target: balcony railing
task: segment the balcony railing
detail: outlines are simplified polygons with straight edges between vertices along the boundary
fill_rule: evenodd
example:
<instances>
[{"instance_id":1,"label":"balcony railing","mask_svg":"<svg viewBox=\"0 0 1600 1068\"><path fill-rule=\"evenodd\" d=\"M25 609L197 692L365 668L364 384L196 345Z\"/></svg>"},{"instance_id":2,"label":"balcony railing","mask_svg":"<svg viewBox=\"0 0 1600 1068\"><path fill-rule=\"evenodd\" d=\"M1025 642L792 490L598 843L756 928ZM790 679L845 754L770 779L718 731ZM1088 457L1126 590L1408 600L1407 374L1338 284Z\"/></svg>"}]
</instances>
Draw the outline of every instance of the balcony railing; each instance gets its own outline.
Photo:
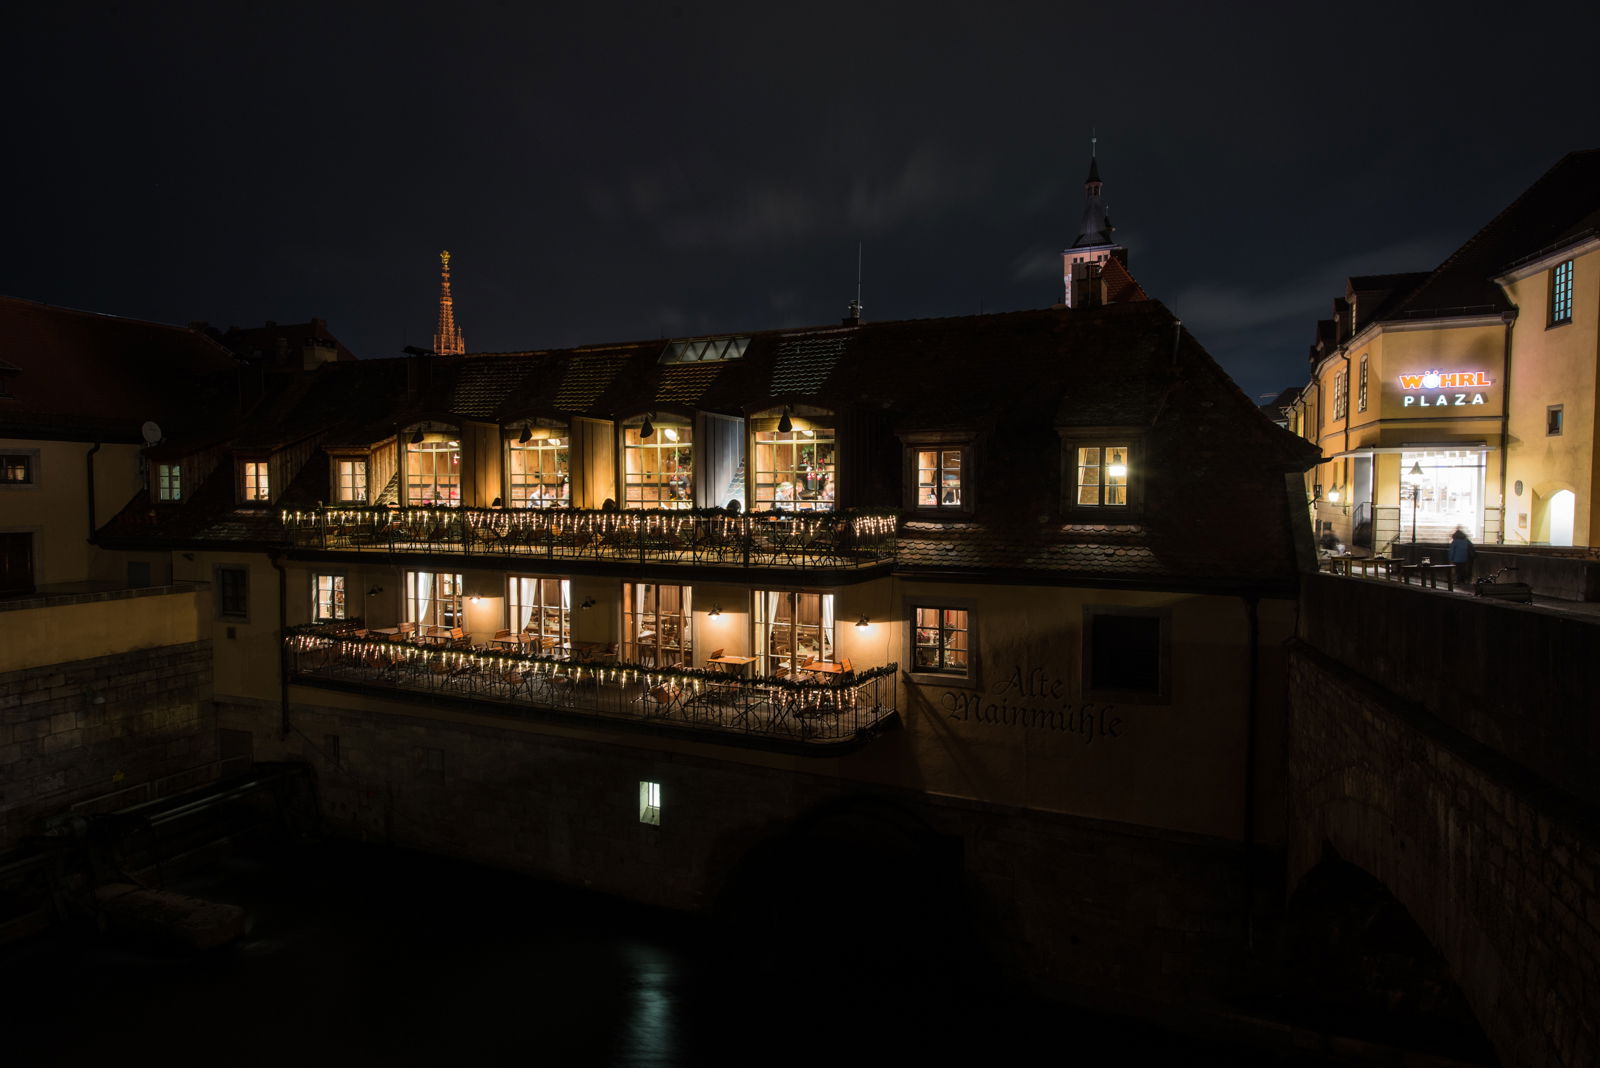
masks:
<instances>
[{"instance_id":1,"label":"balcony railing","mask_svg":"<svg viewBox=\"0 0 1600 1068\"><path fill-rule=\"evenodd\" d=\"M496 704L512 711L564 713L601 722L623 720L705 733L707 740L757 739L805 748L828 748L868 738L896 716L896 663L824 682L786 678L747 679L708 670L651 668L643 665L587 662L474 649L442 648L356 637L319 624L291 629L284 641L291 674L302 682L322 682Z\"/></svg>"},{"instance_id":2,"label":"balcony railing","mask_svg":"<svg viewBox=\"0 0 1600 1068\"><path fill-rule=\"evenodd\" d=\"M736 514L719 511L530 509L526 510L364 507L285 511L280 518L297 548L361 552L446 552L528 558L796 568L858 568L894 560L897 522L893 512L878 510L843 510L835 512L760 512Z\"/></svg>"}]
</instances>

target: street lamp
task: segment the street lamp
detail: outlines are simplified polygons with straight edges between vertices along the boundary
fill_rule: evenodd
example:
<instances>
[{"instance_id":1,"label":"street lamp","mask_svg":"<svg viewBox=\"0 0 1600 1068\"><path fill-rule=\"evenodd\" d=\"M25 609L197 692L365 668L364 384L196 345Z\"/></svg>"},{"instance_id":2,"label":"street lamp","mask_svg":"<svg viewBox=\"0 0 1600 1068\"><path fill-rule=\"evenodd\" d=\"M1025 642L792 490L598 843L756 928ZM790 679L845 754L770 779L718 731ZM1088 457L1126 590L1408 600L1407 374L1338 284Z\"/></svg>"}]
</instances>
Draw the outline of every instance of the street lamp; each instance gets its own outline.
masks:
<instances>
[{"instance_id":1,"label":"street lamp","mask_svg":"<svg viewBox=\"0 0 1600 1068\"><path fill-rule=\"evenodd\" d=\"M1413 549L1411 556L1412 562L1416 563L1416 533L1417 513L1420 496L1420 488L1424 473L1420 466L1420 461L1416 461L1406 476L1411 491L1413 510L1412 519L1411 542Z\"/></svg>"}]
</instances>

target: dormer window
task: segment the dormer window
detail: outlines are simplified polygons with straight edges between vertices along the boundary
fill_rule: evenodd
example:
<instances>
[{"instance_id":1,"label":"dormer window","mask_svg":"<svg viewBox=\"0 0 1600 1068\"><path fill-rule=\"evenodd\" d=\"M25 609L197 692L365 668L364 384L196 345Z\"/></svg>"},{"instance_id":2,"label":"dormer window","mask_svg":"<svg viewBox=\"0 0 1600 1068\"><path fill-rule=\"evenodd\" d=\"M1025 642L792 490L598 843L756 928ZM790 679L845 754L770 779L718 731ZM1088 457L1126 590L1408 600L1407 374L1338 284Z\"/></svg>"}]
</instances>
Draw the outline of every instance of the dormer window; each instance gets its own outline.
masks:
<instances>
[{"instance_id":1,"label":"dormer window","mask_svg":"<svg viewBox=\"0 0 1600 1068\"><path fill-rule=\"evenodd\" d=\"M631 508L691 508L694 502L692 429L687 421L652 415L623 427L624 504Z\"/></svg>"},{"instance_id":2,"label":"dormer window","mask_svg":"<svg viewBox=\"0 0 1600 1068\"><path fill-rule=\"evenodd\" d=\"M335 464L335 498L339 503L356 504L366 504L368 500L368 465L366 459L338 459Z\"/></svg>"},{"instance_id":3,"label":"dormer window","mask_svg":"<svg viewBox=\"0 0 1600 1068\"><path fill-rule=\"evenodd\" d=\"M1128 428L1076 429L1059 431L1063 438L1063 508L1068 511L1130 514L1142 508L1142 486L1139 465L1139 437L1135 430ZM1121 523L1124 519L1106 520Z\"/></svg>"},{"instance_id":4,"label":"dormer window","mask_svg":"<svg viewBox=\"0 0 1600 1068\"><path fill-rule=\"evenodd\" d=\"M270 502L270 491L269 463L264 460L259 461L242 461L241 466L241 499L246 502Z\"/></svg>"},{"instance_id":5,"label":"dormer window","mask_svg":"<svg viewBox=\"0 0 1600 1068\"><path fill-rule=\"evenodd\" d=\"M458 507L461 502L461 453L459 440L442 433L419 433L420 440L408 440L405 453L405 478L406 504L414 506L433 506Z\"/></svg>"},{"instance_id":6,"label":"dormer window","mask_svg":"<svg viewBox=\"0 0 1600 1068\"><path fill-rule=\"evenodd\" d=\"M753 420L754 489L753 508L760 510L795 511L817 511L834 510L837 499L837 438L831 419L791 415L787 411L777 417Z\"/></svg>"},{"instance_id":7,"label":"dormer window","mask_svg":"<svg viewBox=\"0 0 1600 1068\"><path fill-rule=\"evenodd\" d=\"M563 428L545 428L530 426L521 431L521 437L508 442L507 485L509 506L516 508L538 508L571 507L571 494L569 470L570 441Z\"/></svg>"},{"instance_id":8,"label":"dormer window","mask_svg":"<svg viewBox=\"0 0 1600 1068\"><path fill-rule=\"evenodd\" d=\"M181 465L162 463L156 465L157 501L170 503L182 501L182 470Z\"/></svg>"},{"instance_id":9,"label":"dormer window","mask_svg":"<svg viewBox=\"0 0 1600 1068\"><path fill-rule=\"evenodd\" d=\"M905 445L904 488L904 506L929 516L970 514L973 510L972 459L972 434L959 432L921 432L901 435Z\"/></svg>"},{"instance_id":10,"label":"dormer window","mask_svg":"<svg viewBox=\"0 0 1600 1068\"><path fill-rule=\"evenodd\" d=\"M1076 448L1076 493L1074 503L1080 507L1125 507L1128 503L1129 448L1126 444L1109 444Z\"/></svg>"}]
</instances>

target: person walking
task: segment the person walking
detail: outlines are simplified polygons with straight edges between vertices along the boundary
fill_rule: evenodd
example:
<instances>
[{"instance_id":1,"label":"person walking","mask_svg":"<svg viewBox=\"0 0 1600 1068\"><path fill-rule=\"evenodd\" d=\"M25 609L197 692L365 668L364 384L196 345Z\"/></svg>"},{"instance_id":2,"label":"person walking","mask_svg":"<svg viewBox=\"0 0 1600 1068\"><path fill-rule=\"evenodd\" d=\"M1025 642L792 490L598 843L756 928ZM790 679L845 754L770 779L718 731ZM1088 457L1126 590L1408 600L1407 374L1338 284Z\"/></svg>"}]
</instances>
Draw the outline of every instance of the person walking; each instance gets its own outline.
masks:
<instances>
[{"instance_id":1,"label":"person walking","mask_svg":"<svg viewBox=\"0 0 1600 1068\"><path fill-rule=\"evenodd\" d=\"M1451 535L1448 551L1448 560L1455 566L1455 581L1465 585L1471 578L1473 560L1475 556L1475 548L1463 529L1459 525Z\"/></svg>"}]
</instances>

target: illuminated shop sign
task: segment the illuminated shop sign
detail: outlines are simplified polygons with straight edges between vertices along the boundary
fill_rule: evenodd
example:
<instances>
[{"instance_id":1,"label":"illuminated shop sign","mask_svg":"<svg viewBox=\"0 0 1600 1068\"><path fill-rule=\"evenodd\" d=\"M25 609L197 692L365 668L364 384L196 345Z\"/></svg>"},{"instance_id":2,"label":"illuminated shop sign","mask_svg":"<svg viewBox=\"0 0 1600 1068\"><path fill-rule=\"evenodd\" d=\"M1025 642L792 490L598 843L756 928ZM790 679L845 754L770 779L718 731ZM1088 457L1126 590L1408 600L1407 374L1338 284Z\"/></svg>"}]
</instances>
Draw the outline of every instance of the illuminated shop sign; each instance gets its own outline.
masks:
<instances>
[{"instance_id":1,"label":"illuminated shop sign","mask_svg":"<svg viewBox=\"0 0 1600 1068\"><path fill-rule=\"evenodd\" d=\"M1423 374L1399 375L1400 388L1404 391L1403 406L1469 406L1486 404L1485 395L1478 390L1494 385L1483 371L1449 371L1429 370Z\"/></svg>"}]
</instances>

